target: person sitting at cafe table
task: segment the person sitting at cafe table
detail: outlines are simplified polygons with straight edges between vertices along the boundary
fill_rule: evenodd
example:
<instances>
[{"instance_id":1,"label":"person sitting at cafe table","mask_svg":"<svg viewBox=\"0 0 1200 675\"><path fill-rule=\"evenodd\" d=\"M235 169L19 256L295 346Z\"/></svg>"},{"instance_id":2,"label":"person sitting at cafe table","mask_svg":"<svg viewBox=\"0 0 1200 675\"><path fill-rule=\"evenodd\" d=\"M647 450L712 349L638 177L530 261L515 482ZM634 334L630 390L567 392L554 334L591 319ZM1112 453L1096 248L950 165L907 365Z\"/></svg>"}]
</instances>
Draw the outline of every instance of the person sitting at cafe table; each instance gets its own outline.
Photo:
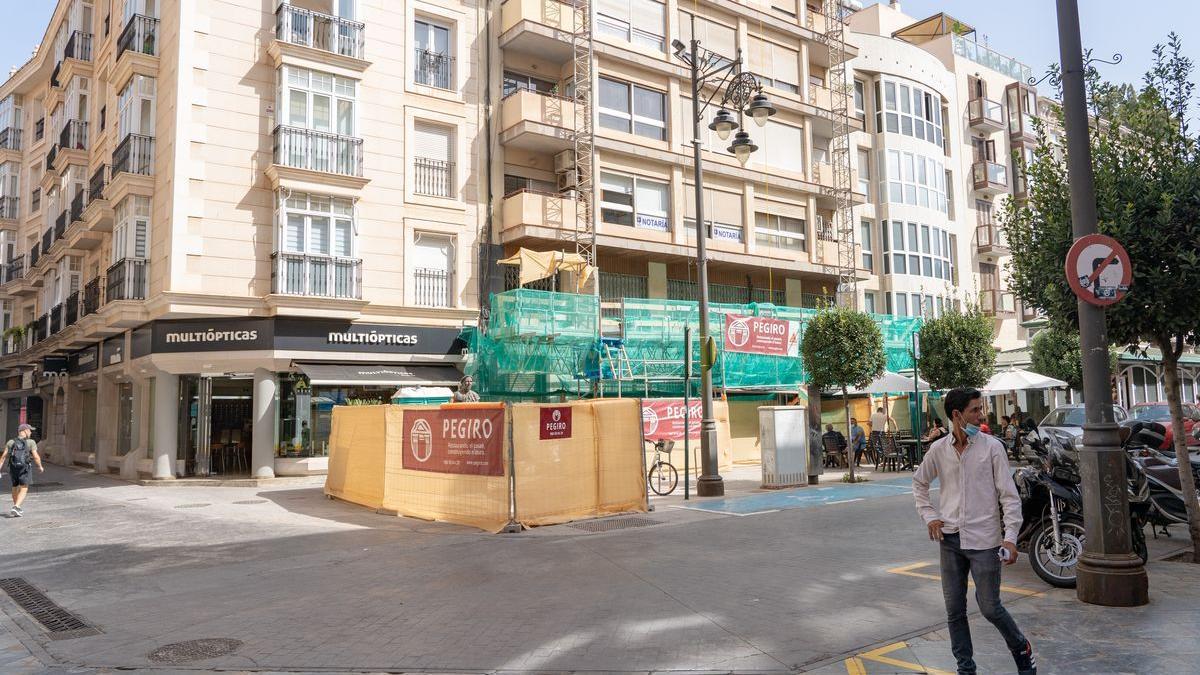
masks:
<instances>
[{"instance_id":1,"label":"person sitting at cafe table","mask_svg":"<svg viewBox=\"0 0 1200 675\"><path fill-rule=\"evenodd\" d=\"M826 431L822 436L824 447L828 449L830 445L830 441L833 440L833 447L837 448L837 452L844 455L848 446L846 438L841 432L836 430L832 424L826 424Z\"/></svg>"},{"instance_id":2,"label":"person sitting at cafe table","mask_svg":"<svg viewBox=\"0 0 1200 675\"><path fill-rule=\"evenodd\" d=\"M926 443L935 441L945 435L947 431L940 419L935 415L930 418L928 426L924 435L921 440Z\"/></svg>"}]
</instances>

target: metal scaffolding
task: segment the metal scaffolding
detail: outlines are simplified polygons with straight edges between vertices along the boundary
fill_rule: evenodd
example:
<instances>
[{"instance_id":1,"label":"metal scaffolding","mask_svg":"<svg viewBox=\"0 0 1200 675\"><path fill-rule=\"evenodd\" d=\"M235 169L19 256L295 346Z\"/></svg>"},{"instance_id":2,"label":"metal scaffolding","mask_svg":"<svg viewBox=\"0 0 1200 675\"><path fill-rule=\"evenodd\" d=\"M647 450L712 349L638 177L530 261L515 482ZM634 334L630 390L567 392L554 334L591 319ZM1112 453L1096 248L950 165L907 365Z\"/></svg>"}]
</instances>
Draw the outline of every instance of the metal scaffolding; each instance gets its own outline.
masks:
<instances>
[{"instance_id":1,"label":"metal scaffolding","mask_svg":"<svg viewBox=\"0 0 1200 675\"><path fill-rule=\"evenodd\" d=\"M822 191L834 199L833 224L837 246L838 276L837 301L839 306L858 309L856 237L853 209L850 136L851 130L850 106L852 93L845 38L844 0L824 0L825 30L822 38L828 49L828 80L831 93L831 110L829 116L832 122L831 159L833 171L833 187L823 187Z\"/></svg>"},{"instance_id":2,"label":"metal scaffolding","mask_svg":"<svg viewBox=\"0 0 1200 675\"><path fill-rule=\"evenodd\" d=\"M577 215L575 228L567 233L575 245L576 252L583 257L589 265L595 265L594 185L593 86L594 82L593 25L593 0L575 0L575 29L571 37L573 56L573 80L570 97L575 107L575 122L571 127L575 166Z\"/></svg>"}]
</instances>

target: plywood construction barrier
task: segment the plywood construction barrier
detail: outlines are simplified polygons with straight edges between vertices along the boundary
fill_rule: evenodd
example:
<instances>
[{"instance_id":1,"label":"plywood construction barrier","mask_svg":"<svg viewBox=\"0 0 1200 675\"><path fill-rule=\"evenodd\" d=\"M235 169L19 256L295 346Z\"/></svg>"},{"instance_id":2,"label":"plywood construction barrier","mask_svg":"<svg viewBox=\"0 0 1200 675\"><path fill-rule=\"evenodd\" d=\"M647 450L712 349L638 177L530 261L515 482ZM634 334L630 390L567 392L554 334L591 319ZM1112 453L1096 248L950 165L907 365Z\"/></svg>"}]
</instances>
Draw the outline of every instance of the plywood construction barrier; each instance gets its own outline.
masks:
<instances>
[{"instance_id":1,"label":"plywood construction barrier","mask_svg":"<svg viewBox=\"0 0 1200 675\"><path fill-rule=\"evenodd\" d=\"M497 533L511 525L537 526L621 512L648 510L638 400L584 400L556 405L484 403L431 406L338 406L334 410L326 494L384 512L467 525Z\"/></svg>"}]
</instances>

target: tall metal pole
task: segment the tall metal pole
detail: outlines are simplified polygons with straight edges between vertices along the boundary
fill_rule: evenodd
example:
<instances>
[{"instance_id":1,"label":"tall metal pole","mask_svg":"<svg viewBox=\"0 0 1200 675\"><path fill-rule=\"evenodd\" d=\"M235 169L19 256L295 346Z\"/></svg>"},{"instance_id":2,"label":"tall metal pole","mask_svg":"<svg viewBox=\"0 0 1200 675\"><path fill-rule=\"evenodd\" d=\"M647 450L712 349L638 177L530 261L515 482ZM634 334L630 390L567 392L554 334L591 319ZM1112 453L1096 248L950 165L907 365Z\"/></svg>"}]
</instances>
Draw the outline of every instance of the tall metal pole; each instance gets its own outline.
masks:
<instances>
[{"instance_id":1,"label":"tall metal pole","mask_svg":"<svg viewBox=\"0 0 1200 675\"><path fill-rule=\"evenodd\" d=\"M693 108L693 131L696 245L699 293L699 311L698 332L702 355L700 367L702 416L700 433L701 451L701 474L697 481L696 492L698 496L719 496L724 494L723 480L719 473L717 453L718 447L716 425L713 412L711 363L705 358L709 339L708 294L708 282L706 252L706 238L703 203L703 175L700 138L701 106L698 41L695 37L695 19L693 14L692 23L692 37L690 41L690 61Z\"/></svg>"},{"instance_id":2,"label":"tall metal pole","mask_svg":"<svg viewBox=\"0 0 1200 675\"><path fill-rule=\"evenodd\" d=\"M1080 299L1078 305L1086 421L1083 427L1083 449L1080 455L1086 540L1077 568L1077 598L1086 603L1110 606L1138 606L1148 603L1148 582L1141 558L1132 552L1126 476L1126 458L1120 442L1119 428L1114 419L1109 381L1110 375L1105 310ZM1057 9L1073 234L1076 239L1097 232L1096 198L1090 146L1084 69L1077 0L1057 0Z\"/></svg>"}]
</instances>

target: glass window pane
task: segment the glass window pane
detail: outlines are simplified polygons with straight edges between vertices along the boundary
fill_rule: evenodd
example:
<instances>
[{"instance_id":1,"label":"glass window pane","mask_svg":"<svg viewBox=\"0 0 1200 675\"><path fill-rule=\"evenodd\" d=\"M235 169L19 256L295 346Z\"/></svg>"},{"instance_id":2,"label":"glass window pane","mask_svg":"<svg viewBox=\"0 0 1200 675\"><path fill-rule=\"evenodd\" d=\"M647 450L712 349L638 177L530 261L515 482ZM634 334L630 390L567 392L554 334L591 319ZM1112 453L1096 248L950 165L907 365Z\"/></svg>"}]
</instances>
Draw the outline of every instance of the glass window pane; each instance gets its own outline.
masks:
<instances>
[{"instance_id":1,"label":"glass window pane","mask_svg":"<svg viewBox=\"0 0 1200 675\"><path fill-rule=\"evenodd\" d=\"M288 123L293 126L303 127L307 126L307 93L302 91L291 89L289 92L289 119Z\"/></svg>"},{"instance_id":2,"label":"glass window pane","mask_svg":"<svg viewBox=\"0 0 1200 675\"><path fill-rule=\"evenodd\" d=\"M312 125L312 129L326 131L331 130L331 101L328 96L318 95L313 95Z\"/></svg>"},{"instance_id":3,"label":"glass window pane","mask_svg":"<svg viewBox=\"0 0 1200 675\"><path fill-rule=\"evenodd\" d=\"M304 252L304 216L296 214L288 214L285 235L285 250L291 252Z\"/></svg>"},{"instance_id":4,"label":"glass window pane","mask_svg":"<svg viewBox=\"0 0 1200 675\"><path fill-rule=\"evenodd\" d=\"M339 134L350 136L354 136L353 113L353 102L346 100L340 98L337 102L337 130Z\"/></svg>"},{"instance_id":5,"label":"glass window pane","mask_svg":"<svg viewBox=\"0 0 1200 675\"><path fill-rule=\"evenodd\" d=\"M352 255L352 228L351 221L340 219L335 222L335 232L333 254L334 256L349 257Z\"/></svg>"},{"instance_id":6,"label":"glass window pane","mask_svg":"<svg viewBox=\"0 0 1200 675\"><path fill-rule=\"evenodd\" d=\"M310 222L310 230L309 253L325 255L328 255L330 251L330 225L328 217L311 217Z\"/></svg>"}]
</instances>

